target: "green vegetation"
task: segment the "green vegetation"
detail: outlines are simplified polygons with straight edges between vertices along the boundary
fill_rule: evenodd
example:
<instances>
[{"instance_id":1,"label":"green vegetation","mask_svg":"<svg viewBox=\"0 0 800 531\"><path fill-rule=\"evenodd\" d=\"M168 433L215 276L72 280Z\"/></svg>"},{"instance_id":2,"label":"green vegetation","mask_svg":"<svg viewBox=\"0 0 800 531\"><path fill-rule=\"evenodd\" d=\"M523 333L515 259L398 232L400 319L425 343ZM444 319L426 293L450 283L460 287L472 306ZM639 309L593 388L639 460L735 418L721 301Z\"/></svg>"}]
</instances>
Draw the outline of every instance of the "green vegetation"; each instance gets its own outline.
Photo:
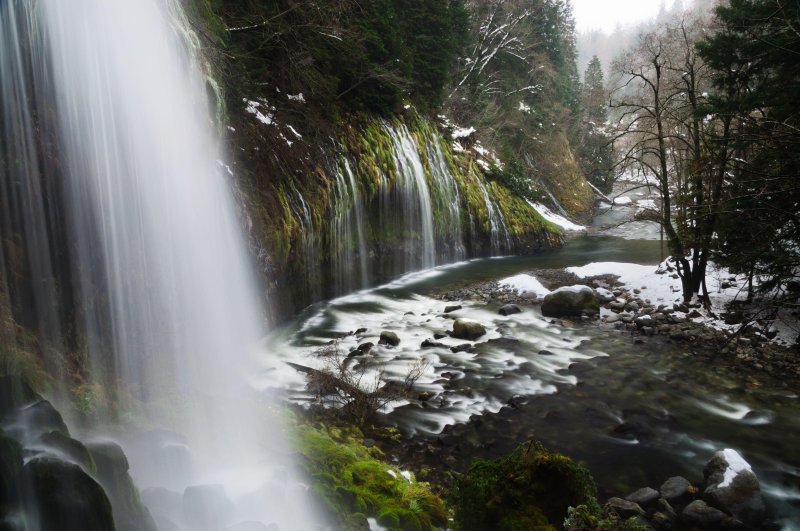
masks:
<instances>
[{"instance_id":1,"label":"green vegetation","mask_svg":"<svg viewBox=\"0 0 800 531\"><path fill-rule=\"evenodd\" d=\"M416 481L412 474L408 480L399 468L385 464L383 453L375 446L365 447L363 433L353 426L343 424L335 425L300 423L295 426L295 444L302 457L302 463L313 482L312 489L323 502L331 515L338 519L345 528L354 528L364 524L366 517L375 517L379 524L390 529L417 530L429 530L447 525L446 511L443 501L432 493L428 484ZM398 436L396 432L386 429L386 436Z\"/></svg>"},{"instance_id":2,"label":"green vegetation","mask_svg":"<svg viewBox=\"0 0 800 531\"><path fill-rule=\"evenodd\" d=\"M569 508L592 501L595 494L595 485L588 471L565 456L549 452L538 442L528 441L506 456L492 460L476 459L467 473L459 479L450 497L455 511L454 528L465 530L503 530L507 531L540 530L554 530L560 528Z\"/></svg>"},{"instance_id":3,"label":"green vegetation","mask_svg":"<svg viewBox=\"0 0 800 531\"><path fill-rule=\"evenodd\" d=\"M566 531L578 531L582 530L605 531L646 531L648 527L636 523L636 518L632 517L626 520L620 520L616 512L600 506L595 498L590 498L587 502L575 507L569 507L563 526Z\"/></svg>"}]
</instances>

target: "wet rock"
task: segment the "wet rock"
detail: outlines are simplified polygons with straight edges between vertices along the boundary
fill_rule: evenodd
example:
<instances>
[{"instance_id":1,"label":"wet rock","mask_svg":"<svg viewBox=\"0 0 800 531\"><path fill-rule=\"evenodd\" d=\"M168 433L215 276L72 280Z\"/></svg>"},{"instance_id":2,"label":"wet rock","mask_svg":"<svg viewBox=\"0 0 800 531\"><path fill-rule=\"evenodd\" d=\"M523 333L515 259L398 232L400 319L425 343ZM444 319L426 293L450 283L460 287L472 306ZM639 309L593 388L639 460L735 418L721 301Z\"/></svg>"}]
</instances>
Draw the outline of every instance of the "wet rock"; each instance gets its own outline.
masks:
<instances>
[{"instance_id":1,"label":"wet rock","mask_svg":"<svg viewBox=\"0 0 800 531\"><path fill-rule=\"evenodd\" d=\"M433 398L434 394L428 391L423 391L418 394L418 400L425 402Z\"/></svg>"},{"instance_id":2,"label":"wet rock","mask_svg":"<svg viewBox=\"0 0 800 531\"><path fill-rule=\"evenodd\" d=\"M367 328L361 327L363 328L358 328L354 333L355 335L359 335L363 334L367 332Z\"/></svg>"},{"instance_id":3,"label":"wet rock","mask_svg":"<svg viewBox=\"0 0 800 531\"><path fill-rule=\"evenodd\" d=\"M636 503L616 497L611 497L606 503L607 506L619 515L621 519L625 520L631 517L641 516L645 516L645 511Z\"/></svg>"},{"instance_id":4,"label":"wet rock","mask_svg":"<svg viewBox=\"0 0 800 531\"><path fill-rule=\"evenodd\" d=\"M444 313L448 313L462 309L462 305L449 305L445 307L444 312Z\"/></svg>"},{"instance_id":5,"label":"wet rock","mask_svg":"<svg viewBox=\"0 0 800 531\"><path fill-rule=\"evenodd\" d=\"M350 351L347 356L349 358L351 358L363 355L364 354L360 351L356 349L351 351Z\"/></svg>"},{"instance_id":6,"label":"wet rock","mask_svg":"<svg viewBox=\"0 0 800 531\"><path fill-rule=\"evenodd\" d=\"M80 466L53 458L34 458L25 465L23 471L26 483L32 495L31 502L40 519L40 527L42 531L114 531L115 527L111 505L108 498L100 485L83 470Z\"/></svg>"},{"instance_id":7,"label":"wet rock","mask_svg":"<svg viewBox=\"0 0 800 531\"><path fill-rule=\"evenodd\" d=\"M371 342L366 342L362 344L360 344L357 348L357 350L363 354L366 354L370 352L370 351L374 346L375 345Z\"/></svg>"},{"instance_id":8,"label":"wet rock","mask_svg":"<svg viewBox=\"0 0 800 531\"><path fill-rule=\"evenodd\" d=\"M428 338L424 340L421 344L421 348L428 348L445 347L448 346L440 342L433 341L433 340Z\"/></svg>"},{"instance_id":9,"label":"wet rock","mask_svg":"<svg viewBox=\"0 0 800 531\"><path fill-rule=\"evenodd\" d=\"M84 444L66 435L59 431L50 431L40 436L39 441L47 447L58 454L57 456L81 466L88 474L96 474L96 465L89 451Z\"/></svg>"},{"instance_id":10,"label":"wet rock","mask_svg":"<svg viewBox=\"0 0 800 531\"><path fill-rule=\"evenodd\" d=\"M498 313L504 316L515 314L523 312L520 307L514 304L506 304L499 308Z\"/></svg>"},{"instance_id":11,"label":"wet rock","mask_svg":"<svg viewBox=\"0 0 800 531\"><path fill-rule=\"evenodd\" d=\"M69 432L67 427L61 415L52 405L48 400L39 400L36 402L24 407L19 410L17 416L19 425L25 426L30 433L37 435L53 431L58 431L68 436Z\"/></svg>"},{"instance_id":12,"label":"wet rock","mask_svg":"<svg viewBox=\"0 0 800 531\"><path fill-rule=\"evenodd\" d=\"M435 331L433 335L434 339L441 339L445 337L447 337L447 333L444 331Z\"/></svg>"},{"instance_id":13,"label":"wet rock","mask_svg":"<svg viewBox=\"0 0 800 531\"><path fill-rule=\"evenodd\" d=\"M10 512L12 507L16 507L19 502L19 496L22 490L21 483L23 464L22 449L16 441L6 436L0 429L0 522L4 516L6 512Z\"/></svg>"},{"instance_id":14,"label":"wet rock","mask_svg":"<svg viewBox=\"0 0 800 531\"><path fill-rule=\"evenodd\" d=\"M465 343L450 348L451 352L456 353L463 352L474 353L478 350L471 344L469 343Z\"/></svg>"},{"instance_id":15,"label":"wet rock","mask_svg":"<svg viewBox=\"0 0 800 531\"><path fill-rule=\"evenodd\" d=\"M380 345L385 345L396 346L400 344L400 339L396 333L391 331L385 331L385 330L381 332L379 342Z\"/></svg>"},{"instance_id":16,"label":"wet rock","mask_svg":"<svg viewBox=\"0 0 800 531\"><path fill-rule=\"evenodd\" d=\"M716 527L728 516L723 512L715 508L710 506L701 500L695 500L686 506L681 513L681 519L688 528L697 527L703 529Z\"/></svg>"},{"instance_id":17,"label":"wet rock","mask_svg":"<svg viewBox=\"0 0 800 531\"><path fill-rule=\"evenodd\" d=\"M656 505L661 494L656 490L649 487L645 487L630 494L625 497L626 500L637 504L644 508L652 507Z\"/></svg>"},{"instance_id":18,"label":"wet rock","mask_svg":"<svg viewBox=\"0 0 800 531\"><path fill-rule=\"evenodd\" d=\"M650 326L653 324L653 318L649 315L639 315L634 319L634 323L639 327Z\"/></svg>"},{"instance_id":19,"label":"wet rock","mask_svg":"<svg viewBox=\"0 0 800 531\"><path fill-rule=\"evenodd\" d=\"M215 530L221 528L231 516L233 510L233 506L222 485L203 485L186 487L183 498L183 513L186 520L196 531Z\"/></svg>"},{"instance_id":20,"label":"wet rock","mask_svg":"<svg viewBox=\"0 0 800 531\"><path fill-rule=\"evenodd\" d=\"M550 356L555 355L554 353L550 351L545 349L546 350L541 350L537 353L540 355L546 356Z\"/></svg>"},{"instance_id":21,"label":"wet rock","mask_svg":"<svg viewBox=\"0 0 800 531\"><path fill-rule=\"evenodd\" d=\"M739 453L731 449L726 449L716 453L706 465L704 473L706 487L704 493L704 497L708 503L733 515L744 523L755 526L763 522L766 515L766 508L761 494L759 482L751 467L742 457Z\"/></svg>"},{"instance_id":22,"label":"wet rock","mask_svg":"<svg viewBox=\"0 0 800 531\"><path fill-rule=\"evenodd\" d=\"M651 517L650 521L653 527L658 530L663 530L665 531L673 528L673 523L675 519L669 515L663 512L655 512Z\"/></svg>"},{"instance_id":23,"label":"wet rock","mask_svg":"<svg viewBox=\"0 0 800 531\"><path fill-rule=\"evenodd\" d=\"M599 312L599 301L593 289L587 286L579 285L574 286L562 287L550 293L545 296L542 305L542 315L549 317L556 317L577 316L583 313L591 314L595 314Z\"/></svg>"},{"instance_id":24,"label":"wet rock","mask_svg":"<svg viewBox=\"0 0 800 531\"><path fill-rule=\"evenodd\" d=\"M513 336L503 336L501 337L488 340L486 343L494 346L511 349L518 347L520 344L520 340Z\"/></svg>"},{"instance_id":25,"label":"wet rock","mask_svg":"<svg viewBox=\"0 0 800 531\"><path fill-rule=\"evenodd\" d=\"M475 321L467 319L455 319L453 326L452 336L456 338L469 340L473 341L478 338L486 334L486 330L484 326Z\"/></svg>"},{"instance_id":26,"label":"wet rock","mask_svg":"<svg viewBox=\"0 0 800 531\"><path fill-rule=\"evenodd\" d=\"M680 476L676 476L668 479L660 486L660 495L668 502L673 505L684 505L691 500L693 493L693 488L690 482L686 479Z\"/></svg>"},{"instance_id":27,"label":"wet rock","mask_svg":"<svg viewBox=\"0 0 800 531\"><path fill-rule=\"evenodd\" d=\"M117 531L156 531L156 526L149 512L142 503L138 492L129 473L129 464L126 456L119 445L109 440L99 442L91 442L86 445L96 465L96 477L105 490L113 508Z\"/></svg>"}]
</instances>

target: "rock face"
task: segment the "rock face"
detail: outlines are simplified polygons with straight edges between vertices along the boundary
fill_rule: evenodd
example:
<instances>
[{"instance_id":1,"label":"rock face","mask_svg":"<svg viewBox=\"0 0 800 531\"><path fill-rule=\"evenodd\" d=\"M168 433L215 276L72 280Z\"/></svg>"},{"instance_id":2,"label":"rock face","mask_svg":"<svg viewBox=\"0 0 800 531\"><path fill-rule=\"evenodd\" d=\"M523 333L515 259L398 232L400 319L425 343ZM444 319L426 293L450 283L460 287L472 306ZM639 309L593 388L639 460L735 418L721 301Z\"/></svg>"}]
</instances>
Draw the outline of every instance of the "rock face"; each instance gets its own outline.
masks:
<instances>
[{"instance_id":1,"label":"rock face","mask_svg":"<svg viewBox=\"0 0 800 531\"><path fill-rule=\"evenodd\" d=\"M762 523L766 515L765 505L761 494L759 482L751 467L737 451L730 449L725 449L716 453L706 465L704 470L705 484L704 498L712 505L732 515L746 524L756 526Z\"/></svg>"},{"instance_id":2,"label":"rock face","mask_svg":"<svg viewBox=\"0 0 800 531\"><path fill-rule=\"evenodd\" d=\"M591 314L595 314L599 313L599 301L593 289L587 286L577 285L576 286L562 287L546 295L543 301L541 309L544 316L553 317L579 316L584 313Z\"/></svg>"},{"instance_id":3,"label":"rock face","mask_svg":"<svg viewBox=\"0 0 800 531\"><path fill-rule=\"evenodd\" d=\"M399 345L400 341L399 337L395 332L387 331L382 331L380 335L379 344L386 345L395 346Z\"/></svg>"},{"instance_id":4,"label":"rock face","mask_svg":"<svg viewBox=\"0 0 800 531\"><path fill-rule=\"evenodd\" d=\"M456 338L469 340L473 341L486 334L486 328L478 322L467 319L456 319L454 322L452 336Z\"/></svg>"},{"instance_id":5,"label":"rock face","mask_svg":"<svg viewBox=\"0 0 800 531\"><path fill-rule=\"evenodd\" d=\"M25 465L24 470L25 480L29 488L40 519L42 531L116 531L110 502L101 486L77 465L51 458L34 458Z\"/></svg>"}]
</instances>

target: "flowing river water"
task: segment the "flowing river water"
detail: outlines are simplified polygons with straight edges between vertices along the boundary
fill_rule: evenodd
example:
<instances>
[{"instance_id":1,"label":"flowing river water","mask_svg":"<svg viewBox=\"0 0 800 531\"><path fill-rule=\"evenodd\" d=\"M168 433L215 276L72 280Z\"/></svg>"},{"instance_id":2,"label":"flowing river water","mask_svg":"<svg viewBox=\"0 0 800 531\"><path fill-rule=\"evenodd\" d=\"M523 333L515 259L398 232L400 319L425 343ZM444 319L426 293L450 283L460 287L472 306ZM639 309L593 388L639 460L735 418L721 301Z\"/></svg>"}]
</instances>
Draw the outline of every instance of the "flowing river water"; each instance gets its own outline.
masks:
<instances>
[{"instance_id":1,"label":"flowing river water","mask_svg":"<svg viewBox=\"0 0 800 531\"><path fill-rule=\"evenodd\" d=\"M397 402L385 411L384 420L424 447L427 441L452 445L454 458L495 457L533 436L553 449L577 459L591 470L603 495L622 495L644 486L657 487L670 476L681 475L700 483L704 463L718 450L728 447L739 450L754 467L770 508L785 529L800 529L800 414L798 393L782 380L765 374L748 374L728 366L723 356L715 357L691 344L653 337L637 343L631 333L604 328L591 321L566 327L542 316L538 306L525 306L523 313L505 317L496 313L501 302L463 301L461 310L444 314L445 303L432 294L532 270L558 268L602 261L657 264L661 247L656 239L636 240L605 236L583 236L573 239L562 249L533 256L472 260L408 275L391 283L315 305L269 338L270 348L280 359L317 367L325 366L314 352L332 342L344 357L363 342L376 343L368 356L360 356L354 370L382 372L384 377L400 379L424 359L423 372L415 387L434 396L430 400ZM421 342L451 328L454 317L468 317L484 324L489 332L477 342L477 352L451 352L449 348L465 341L447 337L437 340L447 346L421 349ZM302 376L272 360L269 373L280 371L282 383L297 400L309 399ZM381 330L395 331L401 341L397 347L377 345ZM624 235L654 235L652 228L643 227ZM613 212L600 219L615 221ZM503 340L512 335L517 341Z\"/></svg>"}]
</instances>

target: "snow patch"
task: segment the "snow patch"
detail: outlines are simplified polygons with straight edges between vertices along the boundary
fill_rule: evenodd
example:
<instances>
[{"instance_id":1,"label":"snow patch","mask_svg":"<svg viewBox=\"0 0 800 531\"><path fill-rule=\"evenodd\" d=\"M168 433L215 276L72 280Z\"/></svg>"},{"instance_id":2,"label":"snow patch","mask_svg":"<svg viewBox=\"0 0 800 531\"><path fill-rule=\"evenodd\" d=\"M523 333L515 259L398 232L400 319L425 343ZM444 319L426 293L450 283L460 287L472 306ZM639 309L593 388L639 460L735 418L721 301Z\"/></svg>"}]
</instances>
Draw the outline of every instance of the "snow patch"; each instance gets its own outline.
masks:
<instances>
[{"instance_id":1,"label":"snow patch","mask_svg":"<svg viewBox=\"0 0 800 531\"><path fill-rule=\"evenodd\" d=\"M461 128L454 131L452 135L453 139L465 138L471 136L476 131L474 127L470 127L468 128Z\"/></svg>"},{"instance_id":2,"label":"snow patch","mask_svg":"<svg viewBox=\"0 0 800 531\"><path fill-rule=\"evenodd\" d=\"M736 476L743 472L749 471L753 472L751 467L738 452L732 449L727 448L723 450L723 456L728 464L728 468L725 471L722 483L719 484L718 487L727 487L731 485Z\"/></svg>"},{"instance_id":3,"label":"snow patch","mask_svg":"<svg viewBox=\"0 0 800 531\"><path fill-rule=\"evenodd\" d=\"M622 196L614 198L614 204L619 205L627 205L631 203L632 203L632 199L630 197L626 196Z\"/></svg>"},{"instance_id":4,"label":"snow patch","mask_svg":"<svg viewBox=\"0 0 800 531\"><path fill-rule=\"evenodd\" d=\"M305 103L306 101L302 92L295 95L287 94L287 98L291 101L295 101L301 103Z\"/></svg>"},{"instance_id":5,"label":"snow patch","mask_svg":"<svg viewBox=\"0 0 800 531\"><path fill-rule=\"evenodd\" d=\"M554 224L567 231L585 231L586 227L574 223L562 216L553 212L544 205L540 203L536 203L529 201L526 202L533 208L546 220Z\"/></svg>"},{"instance_id":6,"label":"snow patch","mask_svg":"<svg viewBox=\"0 0 800 531\"><path fill-rule=\"evenodd\" d=\"M258 120L266 125L270 125L273 124L273 114L269 112L265 113L261 111L262 102L253 100L247 100L243 100L247 103L246 112L253 114L256 118Z\"/></svg>"},{"instance_id":7,"label":"snow patch","mask_svg":"<svg viewBox=\"0 0 800 531\"><path fill-rule=\"evenodd\" d=\"M541 284L536 278L531 275L525 274L519 274L517 275L505 278L499 281L499 286L502 287L511 289L516 291L518 295L522 295L524 293L532 293L539 297L543 297L551 292Z\"/></svg>"}]
</instances>

